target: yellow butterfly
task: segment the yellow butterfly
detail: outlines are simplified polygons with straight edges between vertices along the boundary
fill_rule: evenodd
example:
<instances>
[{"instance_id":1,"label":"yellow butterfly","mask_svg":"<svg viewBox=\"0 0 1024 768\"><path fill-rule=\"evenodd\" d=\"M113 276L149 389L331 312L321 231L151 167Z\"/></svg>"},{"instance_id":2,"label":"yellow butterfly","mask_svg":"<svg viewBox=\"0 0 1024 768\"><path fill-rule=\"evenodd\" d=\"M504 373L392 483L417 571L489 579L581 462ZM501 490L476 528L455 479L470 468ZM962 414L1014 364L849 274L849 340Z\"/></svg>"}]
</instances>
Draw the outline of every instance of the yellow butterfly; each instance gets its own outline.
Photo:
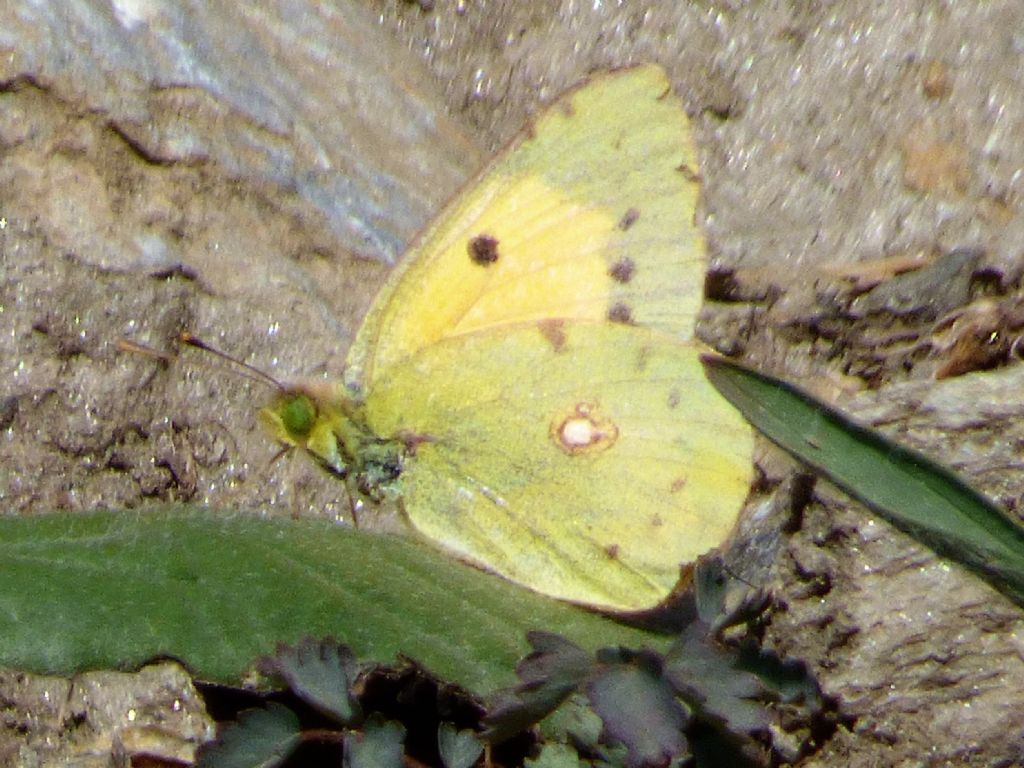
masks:
<instances>
[{"instance_id":1,"label":"yellow butterfly","mask_svg":"<svg viewBox=\"0 0 1024 768\"><path fill-rule=\"evenodd\" d=\"M597 75L550 106L425 231L380 292L349 353L345 381L333 385L288 387L261 413L280 442L305 449L371 499L395 492L415 529L459 555L546 595L615 610L643 609L662 601L678 582L681 566L724 540L733 528L751 481L753 437L748 425L705 380L694 335L706 268L705 246L694 222L699 188L696 157L685 113L661 68L643 66Z\"/></svg>"}]
</instances>

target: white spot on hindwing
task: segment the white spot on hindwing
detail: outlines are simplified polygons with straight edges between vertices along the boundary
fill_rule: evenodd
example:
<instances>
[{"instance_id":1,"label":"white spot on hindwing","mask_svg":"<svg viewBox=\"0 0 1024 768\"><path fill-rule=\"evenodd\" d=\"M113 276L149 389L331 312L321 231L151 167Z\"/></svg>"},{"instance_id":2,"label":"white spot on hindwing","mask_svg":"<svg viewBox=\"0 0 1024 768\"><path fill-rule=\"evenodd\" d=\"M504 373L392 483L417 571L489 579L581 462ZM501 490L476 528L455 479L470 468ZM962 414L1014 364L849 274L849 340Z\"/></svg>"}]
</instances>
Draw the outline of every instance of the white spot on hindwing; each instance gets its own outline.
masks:
<instances>
[{"instance_id":1,"label":"white spot on hindwing","mask_svg":"<svg viewBox=\"0 0 1024 768\"><path fill-rule=\"evenodd\" d=\"M560 450L571 456L604 451L613 445L618 436L618 427L612 419L602 412L596 403L586 402L577 402L570 407L556 414L551 423L549 436Z\"/></svg>"}]
</instances>

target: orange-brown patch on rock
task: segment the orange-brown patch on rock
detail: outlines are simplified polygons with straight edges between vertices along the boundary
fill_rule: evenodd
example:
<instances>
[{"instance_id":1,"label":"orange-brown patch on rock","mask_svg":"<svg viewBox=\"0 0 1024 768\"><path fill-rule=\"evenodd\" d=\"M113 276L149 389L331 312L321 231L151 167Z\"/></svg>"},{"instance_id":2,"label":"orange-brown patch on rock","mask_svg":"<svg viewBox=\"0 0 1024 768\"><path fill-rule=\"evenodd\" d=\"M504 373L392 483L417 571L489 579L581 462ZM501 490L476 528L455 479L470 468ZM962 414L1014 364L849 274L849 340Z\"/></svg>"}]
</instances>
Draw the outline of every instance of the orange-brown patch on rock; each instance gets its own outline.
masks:
<instances>
[{"instance_id":1,"label":"orange-brown patch on rock","mask_svg":"<svg viewBox=\"0 0 1024 768\"><path fill-rule=\"evenodd\" d=\"M927 97L938 100L945 98L951 93L952 88L950 83L948 66L942 60L932 59L926 65L922 82L922 90Z\"/></svg>"},{"instance_id":2,"label":"orange-brown patch on rock","mask_svg":"<svg viewBox=\"0 0 1024 768\"><path fill-rule=\"evenodd\" d=\"M909 188L920 193L933 193L949 198L960 198L966 194L971 185L973 174L967 149L962 140L939 128L933 121L925 120L911 128L900 143L903 166L904 183Z\"/></svg>"}]
</instances>

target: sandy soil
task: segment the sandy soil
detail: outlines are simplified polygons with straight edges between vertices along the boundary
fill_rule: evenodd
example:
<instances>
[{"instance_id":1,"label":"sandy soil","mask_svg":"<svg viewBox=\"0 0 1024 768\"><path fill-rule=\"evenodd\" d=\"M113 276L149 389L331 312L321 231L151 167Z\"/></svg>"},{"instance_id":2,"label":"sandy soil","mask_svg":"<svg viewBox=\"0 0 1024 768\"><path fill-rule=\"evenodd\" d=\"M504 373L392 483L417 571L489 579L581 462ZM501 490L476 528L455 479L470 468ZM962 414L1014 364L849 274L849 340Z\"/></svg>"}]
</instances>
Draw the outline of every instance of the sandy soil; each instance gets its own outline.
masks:
<instances>
[{"instance_id":1,"label":"sandy soil","mask_svg":"<svg viewBox=\"0 0 1024 768\"><path fill-rule=\"evenodd\" d=\"M165 350L186 327L277 376L337 375L360 317L404 244L536 106L596 68L650 60L665 65L695 122L705 183L703 217L713 264L703 336L709 343L790 379L957 468L1013 511L1020 509L1021 372L1015 354L1020 329L1024 94L1020 65L1024 12L1013 2L958 4L914 0L869 4L607 2L478 0L437 3L296 3L291 12L214 10L200 4L83 2L60 13L13 1L0 37L0 493L5 513L29 514L174 500L342 518L349 512L333 481L303 462L277 461L254 417L265 390L188 352L168 366L117 350L121 336ZM822 485L800 531L768 548L767 580L779 599L767 642L809 663L851 722L802 765L1012 765L1024 759L1019 712L1024 701L1021 611L978 580L949 565ZM769 488L787 476L790 466L766 447L759 458ZM49 753L9 728L0 739L6 754Z\"/></svg>"}]
</instances>

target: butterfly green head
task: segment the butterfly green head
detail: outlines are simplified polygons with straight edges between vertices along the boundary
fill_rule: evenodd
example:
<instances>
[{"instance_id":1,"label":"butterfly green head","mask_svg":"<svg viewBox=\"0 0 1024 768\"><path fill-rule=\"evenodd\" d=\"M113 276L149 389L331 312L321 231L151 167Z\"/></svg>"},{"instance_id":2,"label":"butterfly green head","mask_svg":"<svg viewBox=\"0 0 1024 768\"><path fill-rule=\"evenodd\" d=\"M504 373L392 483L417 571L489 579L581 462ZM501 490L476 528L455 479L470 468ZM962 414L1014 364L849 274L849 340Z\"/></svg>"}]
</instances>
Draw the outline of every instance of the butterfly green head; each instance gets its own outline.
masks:
<instances>
[{"instance_id":1,"label":"butterfly green head","mask_svg":"<svg viewBox=\"0 0 1024 768\"><path fill-rule=\"evenodd\" d=\"M285 385L265 372L225 353L187 331L179 333L179 342L216 356L241 369L247 377L272 387L275 393L271 401L260 410L260 418L273 437L286 448L299 448L311 455L328 471L346 480L350 495L357 494L374 501L381 501L394 494L406 451L405 443L398 439L381 439L367 425L357 388L349 388L343 383L311 382ZM151 351L139 345L126 342L123 346L130 351Z\"/></svg>"},{"instance_id":2,"label":"butterfly green head","mask_svg":"<svg viewBox=\"0 0 1024 768\"><path fill-rule=\"evenodd\" d=\"M355 480L355 491L376 501L388 494L401 473L405 450L399 440L387 440L376 437L365 424L359 404L349 396L341 385L305 383L280 387L271 402L260 410L260 418L275 439L285 447L303 449L332 474Z\"/></svg>"}]
</instances>

